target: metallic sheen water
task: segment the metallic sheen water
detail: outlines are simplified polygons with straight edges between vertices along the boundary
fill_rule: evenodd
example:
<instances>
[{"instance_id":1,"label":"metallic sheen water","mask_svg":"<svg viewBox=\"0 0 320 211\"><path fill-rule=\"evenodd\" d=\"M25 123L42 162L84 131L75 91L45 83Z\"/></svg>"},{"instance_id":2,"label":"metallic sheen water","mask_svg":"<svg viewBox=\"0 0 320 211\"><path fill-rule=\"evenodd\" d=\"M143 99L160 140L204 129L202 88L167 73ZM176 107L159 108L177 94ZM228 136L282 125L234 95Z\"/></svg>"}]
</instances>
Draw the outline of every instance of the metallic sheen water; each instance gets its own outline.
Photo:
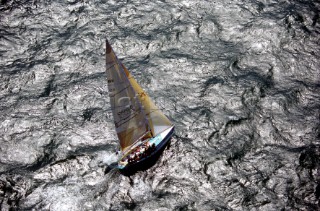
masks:
<instances>
[{"instance_id":1,"label":"metallic sheen water","mask_svg":"<svg viewBox=\"0 0 320 211\"><path fill-rule=\"evenodd\" d=\"M298 0L244 0L226 1L222 0L144 1L85 0L53 1L21 1L7 0L0 3L0 203L1 210L232 210L318 210L320 193L320 137L319 133L320 83L320 36L319 2ZM119 157L116 153L119 148L110 108L105 70L105 41L107 37L119 57L150 96L175 125L175 136L156 164L151 168L128 177L109 167Z\"/></svg>"}]
</instances>

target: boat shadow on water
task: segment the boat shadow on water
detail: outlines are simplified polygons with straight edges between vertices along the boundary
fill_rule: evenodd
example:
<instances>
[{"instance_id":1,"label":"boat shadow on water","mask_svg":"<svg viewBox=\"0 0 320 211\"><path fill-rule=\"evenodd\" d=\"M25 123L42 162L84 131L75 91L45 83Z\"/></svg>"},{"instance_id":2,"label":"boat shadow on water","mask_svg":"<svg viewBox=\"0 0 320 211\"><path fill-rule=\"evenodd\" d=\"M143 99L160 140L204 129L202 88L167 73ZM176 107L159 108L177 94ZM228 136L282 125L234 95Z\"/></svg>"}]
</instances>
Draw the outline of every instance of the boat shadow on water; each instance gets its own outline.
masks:
<instances>
[{"instance_id":1,"label":"boat shadow on water","mask_svg":"<svg viewBox=\"0 0 320 211\"><path fill-rule=\"evenodd\" d=\"M155 165L161 156L163 152L165 149L170 147L171 141L171 136L170 138L165 145L158 149L148 157L148 158L136 163L131 164L130 166L124 169L119 169L119 171L122 175L127 176L131 176L138 172L139 171L145 171L149 169ZM117 168L118 163L113 163L109 165L108 165L105 170L105 174L107 174L113 169Z\"/></svg>"}]
</instances>

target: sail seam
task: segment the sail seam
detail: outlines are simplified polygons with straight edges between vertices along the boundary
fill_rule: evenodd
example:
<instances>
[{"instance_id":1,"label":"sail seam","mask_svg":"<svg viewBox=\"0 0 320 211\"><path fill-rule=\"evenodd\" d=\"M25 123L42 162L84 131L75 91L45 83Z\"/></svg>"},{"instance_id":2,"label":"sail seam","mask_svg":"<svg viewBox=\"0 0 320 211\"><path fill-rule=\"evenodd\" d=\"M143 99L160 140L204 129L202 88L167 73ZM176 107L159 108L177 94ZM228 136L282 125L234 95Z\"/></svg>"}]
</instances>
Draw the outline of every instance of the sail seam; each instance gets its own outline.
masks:
<instances>
[{"instance_id":1,"label":"sail seam","mask_svg":"<svg viewBox=\"0 0 320 211\"><path fill-rule=\"evenodd\" d=\"M120 126L127 122L133 118L138 115L138 111L134 111L136 112L132 114L134 115L124 118L126 119L121 119L120 121L116 122L114 122L118 125L116 126ZM118 123L121 122L123 123Z\"/></svg>"},{"instance_id":2,"label":"sail seam","mask_svg":"<svg viewBox=\"0 0 320 211\"><path fill-rule=\"evenodd\" d=\"M113 64L108 67L106 67L106 71L110 69L111 68L117 64L115 63Z\"/></svg>"},{"instance_id":3,"label":"sail seam","mask_svg":"<svg viewBox=\"0 0 320 211\"><path fill-rule=\"evenodd\" d=\"M113 97L119 94L128 88L130 87L128 86L124 88L113 95L110 95L110 97Z\"/></svg>"}]
</instances>

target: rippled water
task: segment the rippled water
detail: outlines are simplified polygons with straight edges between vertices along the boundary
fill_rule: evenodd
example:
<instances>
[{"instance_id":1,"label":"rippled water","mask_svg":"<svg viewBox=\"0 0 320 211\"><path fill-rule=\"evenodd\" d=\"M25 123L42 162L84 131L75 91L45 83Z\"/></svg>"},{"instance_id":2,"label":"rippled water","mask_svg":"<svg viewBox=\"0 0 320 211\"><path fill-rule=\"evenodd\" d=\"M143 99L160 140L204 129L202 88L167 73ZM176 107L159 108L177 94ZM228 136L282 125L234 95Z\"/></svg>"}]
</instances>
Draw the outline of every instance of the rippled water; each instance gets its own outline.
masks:
<instances>
[{"instance_id":1,"label":"rippled water","mask_svg":"<svg viewBox=\"0 0 320 211\"><path fill-rule=\"evenodd\" d=\"M112 1L1 1L0 12L0 121L0 200L1 210L214 210L319 210L320 184L320 137L319 132L320 84L319 35L320 31L319 2L313 1L238 0L234 1ZM127 177L107 167L117 159L118 142L115 134L108 96L104 60L105 41L107 37L119 57L149 94L177 126L170 145L152 168Z\"/></svg>"}]
</instances>

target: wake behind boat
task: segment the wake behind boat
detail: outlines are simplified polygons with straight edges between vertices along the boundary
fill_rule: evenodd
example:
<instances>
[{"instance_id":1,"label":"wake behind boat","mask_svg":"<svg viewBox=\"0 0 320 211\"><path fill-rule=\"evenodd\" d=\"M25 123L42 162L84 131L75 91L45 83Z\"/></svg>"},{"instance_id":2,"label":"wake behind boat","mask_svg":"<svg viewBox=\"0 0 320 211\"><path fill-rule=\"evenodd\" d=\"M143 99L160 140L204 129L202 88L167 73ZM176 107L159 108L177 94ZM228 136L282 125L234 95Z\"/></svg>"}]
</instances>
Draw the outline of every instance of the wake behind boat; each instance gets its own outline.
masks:
<instances>
[{"instance_id":1,"label":"wake behind boat","mask_svg":"<svg viewBox=\"0 0 320 211\"><path fill-rule=\"evenodd\" d=\"M122 153L118 163L118 168L124 170L128 170L133 168L138 165L151 159L162 150L170 139L173 133L174 127L170 121L158 108L151 100L147 94L143 90L124 65L119 61L107 40L106 45L106 68L110 101L116 130L120 143Z\"/></svg>"}]
</instances>

